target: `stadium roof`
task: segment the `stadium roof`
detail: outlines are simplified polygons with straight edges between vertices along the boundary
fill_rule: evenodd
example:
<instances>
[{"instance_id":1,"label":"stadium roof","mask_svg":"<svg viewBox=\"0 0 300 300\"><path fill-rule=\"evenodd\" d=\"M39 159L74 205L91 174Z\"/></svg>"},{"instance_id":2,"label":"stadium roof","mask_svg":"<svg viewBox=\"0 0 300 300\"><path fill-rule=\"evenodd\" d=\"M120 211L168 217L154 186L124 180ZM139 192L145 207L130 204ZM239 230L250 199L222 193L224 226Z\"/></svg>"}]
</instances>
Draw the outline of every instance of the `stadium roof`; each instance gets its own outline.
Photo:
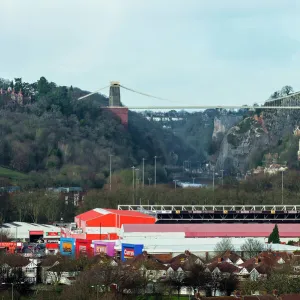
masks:
<instances>
[{"instance_id":1,"label":"stadium roof","mask_svg":"<svg viewBox=\"0 0 300 300\"><path fill-rule=\"evenodd\" d=\"M143 233L166 232L184 232L186 237L258 237L265 237L269 236L273 229L276 224L267 224L263 223L255 224L251 223L245 224L241 223L235 224L211 224L204 223L206 224L141 224L137 225L133 224L123 224L123 230L125 234L128 233L139 232ZM300 231L300 224L294 223L292 224L278 224L279 231L280 237L299 237Z\"/></svg>"}]
</instances>

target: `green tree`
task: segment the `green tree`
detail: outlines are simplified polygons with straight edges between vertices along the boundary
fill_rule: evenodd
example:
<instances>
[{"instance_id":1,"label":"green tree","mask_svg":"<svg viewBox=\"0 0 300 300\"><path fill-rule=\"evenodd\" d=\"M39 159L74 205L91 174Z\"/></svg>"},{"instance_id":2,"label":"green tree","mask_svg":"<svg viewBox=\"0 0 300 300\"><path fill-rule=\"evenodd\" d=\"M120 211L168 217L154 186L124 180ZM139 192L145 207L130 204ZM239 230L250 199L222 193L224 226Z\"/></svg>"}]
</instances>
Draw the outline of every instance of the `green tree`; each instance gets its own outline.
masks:
<instances>
[{"instance_id":1,"label":"green tree","mask_svg":"<svg viewBox=\"0 0 300 300\"><path fill-rule=\"evenodd\" d=\"M268 243L279 244L280 244L280 239L279 232L277 224L276 224L273 230L268 239Z\"/></svg>"}]
</instances>

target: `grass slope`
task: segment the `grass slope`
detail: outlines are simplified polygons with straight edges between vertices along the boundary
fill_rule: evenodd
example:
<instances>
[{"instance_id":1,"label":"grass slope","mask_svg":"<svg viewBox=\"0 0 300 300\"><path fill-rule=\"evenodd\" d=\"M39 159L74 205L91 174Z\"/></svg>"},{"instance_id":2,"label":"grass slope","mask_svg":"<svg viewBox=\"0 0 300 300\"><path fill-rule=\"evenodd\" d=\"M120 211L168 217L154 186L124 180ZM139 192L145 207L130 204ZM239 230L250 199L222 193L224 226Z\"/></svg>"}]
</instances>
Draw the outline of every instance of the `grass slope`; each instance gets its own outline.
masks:
<instances>
[{"instance_id":1,"label":"grass slope","mask_svg":"<svg viewBox=\"0 0 300 300\"><path fill-rule=\"evenodd\" d=\"M18 180L27 179L28 176L26 174L16 171L7 168L1 167L0 168L0 177L4 178L8 178L14 180L12 179Z\"/></svg>"}]
</instances>

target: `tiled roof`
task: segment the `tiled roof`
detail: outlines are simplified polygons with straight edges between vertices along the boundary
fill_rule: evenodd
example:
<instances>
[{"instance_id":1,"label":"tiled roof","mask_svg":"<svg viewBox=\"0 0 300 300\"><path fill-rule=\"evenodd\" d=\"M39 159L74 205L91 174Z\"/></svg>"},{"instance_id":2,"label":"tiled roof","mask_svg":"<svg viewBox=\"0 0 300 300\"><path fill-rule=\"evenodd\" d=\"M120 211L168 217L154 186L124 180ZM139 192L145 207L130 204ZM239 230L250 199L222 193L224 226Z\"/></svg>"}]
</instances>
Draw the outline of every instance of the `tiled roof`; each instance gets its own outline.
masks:
<instances>
[{"instance_id":1,"label":"tiled roof","mask_svg":"<svg viewBox=\"0 0 300 300\"><path fill-rule=\"evenodd\" d=\"M246 269L250 272L255 268L260 274L268 274L273 268L278 267L279 267L278 261L281 257L282 258L286 261L290 260L291 256L290 254L283 252L262 252L261 254L256 257L251 258L246 261L242 264L239 266L247 268Z\"/></svg>"},{"instance_id":2,"label":"tiled roof","mask_svg":"<svg viewBox=\"0 0 300 300\"><path fill-rule=\"evenodd\" d=\"M153 256L145 251L143 253L136 256L132 259L129 260L125 262L125 265L127 265L135 268L138 269L143 266L148 270L166 270L169 268L166 266L161 262Z\"/></svg>"},{"instance_id":3,"label":"tiled roof","mask_svg":"<svg viewBox=\"0 0 300 300\"><path fill-rule=\"evenodd\" d=\"M230 263L226 262L213 262L207 266L211 272L217 267L221 272L228 273L238 273L240 270L241 269L237 267Z\"/></svg>"},{"instance_id":4,"label":"tiled roof","mask_svg":"<svg viewBox=\"0 0 300 300\"><path fill-rule=\"evenodd\" d=\"M170 260L165 262L167 264L174 270L176 270L180 267L184 270L188 270L192 268L194 264L203 264L203 261L197 256L193 254L188 251L185 251L185 253L178 255L174 257Z\"/></svg>"},{"instance_id":5,"label":"tiled roof","mask_svg":"<svg viewBox=\"0 0 300 300\"><path fill-rule=\"evenodd\" d=\"M242 259L241 256L240 256L236 253L232 251L226 251L226 252L217 256L213 258L211 262L214 262L220 260L218 259L222 259L222 261L226 261L226 259L228 259L233 263L235 264L239 259Z\"/></svg>"}]
</instances>

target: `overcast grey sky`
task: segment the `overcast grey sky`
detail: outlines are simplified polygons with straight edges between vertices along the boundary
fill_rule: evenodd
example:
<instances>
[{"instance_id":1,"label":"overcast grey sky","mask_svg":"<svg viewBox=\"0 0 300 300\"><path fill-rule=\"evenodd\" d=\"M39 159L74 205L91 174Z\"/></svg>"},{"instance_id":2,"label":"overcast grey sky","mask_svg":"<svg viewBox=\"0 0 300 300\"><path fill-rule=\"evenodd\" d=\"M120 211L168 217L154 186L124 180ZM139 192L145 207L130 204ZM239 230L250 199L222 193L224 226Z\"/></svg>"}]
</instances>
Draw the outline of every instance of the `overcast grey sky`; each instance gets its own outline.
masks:
<instances>
[{"instance_id":1,"label":"overcast grey sky","mask_svg":"<svg viewBox=\"0 0 300 300\"><path fill-rule=\"evenodd\" d=\"M11 79L15 77L22 77L24 81L34 82L42 75L60 85L71 85L92 91L107 85L112 80L119 80L125 86L185 104L250 104L263 101L274 91L287 84L292 85L296 91L300 89L300 0L80 0L0 0L1 51L0 77ZM167 105L172 103L165 101L154 100L122 91L122 101L127 105Z\"/></svg>"}]
</instances>

